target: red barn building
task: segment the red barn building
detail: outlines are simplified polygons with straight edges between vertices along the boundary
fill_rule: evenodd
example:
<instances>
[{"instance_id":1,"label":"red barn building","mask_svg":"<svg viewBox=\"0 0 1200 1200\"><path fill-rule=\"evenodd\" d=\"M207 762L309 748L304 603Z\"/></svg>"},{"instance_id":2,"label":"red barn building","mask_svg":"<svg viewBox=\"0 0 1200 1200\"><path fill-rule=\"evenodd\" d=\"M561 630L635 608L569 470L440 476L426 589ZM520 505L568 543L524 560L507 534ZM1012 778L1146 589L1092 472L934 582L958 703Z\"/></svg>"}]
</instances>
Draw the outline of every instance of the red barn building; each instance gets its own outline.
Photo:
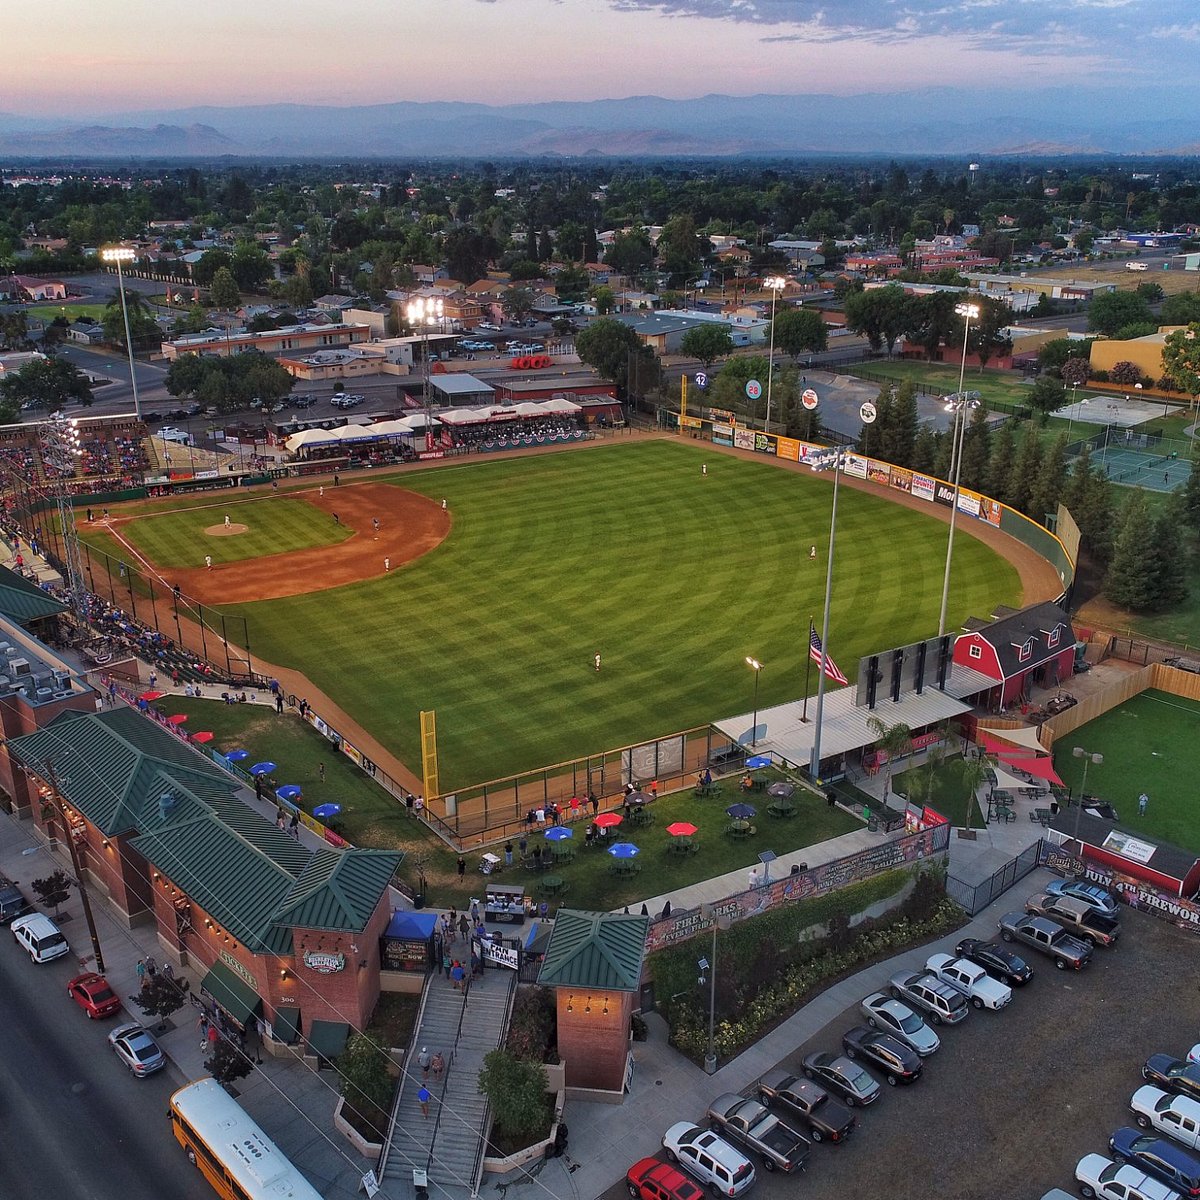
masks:
<instances>
[{"instance_id":1,"label":"red barn building","mask_svg":"<svg viewBox=\"0 0 1200 1200\"><path fill-rule=\"evenodd\" d=\"M955 664L975 671L993 680L996 686L987 693L990 703L1001 706L1028 699L1032 686L1055 687L1073 675L1075 635L1067 613L1055 603L1047 602L1016 611L1001 609L991 622L971 617L965 624L966 631L956 639L953 654Z\"/></svg>"}]
</instances>

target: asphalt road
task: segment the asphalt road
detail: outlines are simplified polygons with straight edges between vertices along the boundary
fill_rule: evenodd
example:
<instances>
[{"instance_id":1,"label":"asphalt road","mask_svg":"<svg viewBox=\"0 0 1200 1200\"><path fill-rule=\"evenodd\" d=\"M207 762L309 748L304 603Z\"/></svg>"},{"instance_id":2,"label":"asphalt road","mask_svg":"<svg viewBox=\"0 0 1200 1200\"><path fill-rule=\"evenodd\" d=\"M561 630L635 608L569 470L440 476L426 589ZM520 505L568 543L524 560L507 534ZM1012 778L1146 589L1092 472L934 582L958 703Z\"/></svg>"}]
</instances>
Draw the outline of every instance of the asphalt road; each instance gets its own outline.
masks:
<instances>
[{"instance_id":1,"label":"asphalt road","mask_svg":"<svg viewBox=\"0 0 1200 1200\"><path fill-rule=\"evenodd\" d=\"M1107 1153L1107 1139L1119 1126L1133 1124L1127 1102L1142 1081L1139 1068L1152 1053L1165 1052L1181 1057L1200 1039L1200 1010L1195 983L1200 962L1200 936L1122 907L1123 934L1114 951L1099 950L1082 974L1055 971L1049 961L1030 951L1035 976L1002 1013L973 1012L962 1025L939 1030L943 1047L927 1061L925 1075L912 1087L886 1088L878 1102L860 1114L860 1128L844 1146L815 1145L802 1179L759 1172L752 1194L758 1200L791 1200L798 1195L817 1200L886 1195L889 1200L1022 1200L1041 1196L1055 1185L1074 1194L1074 1167L1086 1153ZM841 1034L858 1021L856 1008L848 1010L784 1061L792 1066L813 1050L840 1050ZM662 1128L679 1119L700 1120L701 1111L663 1114ZM622 1183L603 1194L613 1200L626 1194Z\"/></svg>"},{"instance_id":2,"label":"asphalt road","mask_svg":"<svg viewBox=\"0 0 1200 1200\"><path fill-rule=\"evenodd\" d=\"M106 1043L107 1034L125 1015L93 1022L66 995L66 981L79 971L74 955L35 967L5 928L0 930L0 992L4 999L4 1016L0 1023L0 1126L3 1130L3 1147L0 1151L0 1198L70 1197L74 1200L160 1200L211 1200L212 1193L173 1138L165 1116L171 1091L182 1085L171 1066L146 1080L136 1080L119 1064ZM64 931L77 942L86 942L86 931L71 924Z\"/></svg>"}]
</instances>

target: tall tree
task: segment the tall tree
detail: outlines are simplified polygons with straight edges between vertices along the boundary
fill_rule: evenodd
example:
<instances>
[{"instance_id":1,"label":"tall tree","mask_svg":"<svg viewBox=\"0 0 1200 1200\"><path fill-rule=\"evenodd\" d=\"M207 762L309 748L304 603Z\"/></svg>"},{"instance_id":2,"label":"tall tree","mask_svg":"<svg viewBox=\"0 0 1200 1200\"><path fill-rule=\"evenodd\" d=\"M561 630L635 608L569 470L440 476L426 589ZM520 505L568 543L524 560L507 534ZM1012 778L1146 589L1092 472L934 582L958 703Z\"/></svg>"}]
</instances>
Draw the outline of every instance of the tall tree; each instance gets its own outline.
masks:
<instances>
[{"instance_id":1,"label":"tall tree","mask_svg":"<svg viewBox=\"0 0 1200 1200\"><path fill-rule=\"evenodd\" d=\"M50 359L34 359L0 381L0 394L19 408L27 404L54 412L73 402L86 406L93 402L92 387L88 376L64 358L57 357Z\"/></svg>"},{"instance_id":2,"label":"tall tree","mask_svg":"<svg viewBox=\"0 0 1200 1200\"><path fill-rule=\"evenodd\" d=\"M135 347L159 341L160 332L143 294L137 290L124 288L125 305L128 315L130 336ZM115 289L107 301L101 320L105 338L109 342L125 348L125 312L122 308L122 298L121 289Z\"/></svg>"},{"instance_id":3,"label":"tall tree","mask_svg":"<svg viewBox=\"0 0 1200 1200\"><path fill-rule=\"evenodd\" d=\"M722 324L706 323L687 330L681 340L680 349L683 354L696 358L706 367L710 367L716 359L726 357L734 351L734 344L729 328Z\"/></svg>"},{"instance_id":4,"label":"tall tree","mask_svg":"<svg viewBox=\"0 0 1200 1200\"><path fill-rule=\"evenodd\" d=\"M1154 611L1167 611L1181 604L1188 596L1188 580L1190 565L1190 556L1181 531L1184 519L1182 498L1174 497L1167 505L1163 506L1154 518L1147 569L1155 584Z\"/></svg>"},{"instance_id":5,"label":"tall tree","mask_svg":"<svg viewBox=\"0 0 1200 1200\"><path fill-rule=\"evenodd\" d=\"M1130 291L1116 291L1098 295L1091 301L1088 311L1088 329L1111 336L1117 334L1123 327L1135 324L1154 323L1153 314L1145 299Z\"/></svg>"},{"instance_id":6,"label":"tall tree","mask_svg":"<svg viewBox=\"0 0 1200 1200\"><path fill-rule=\"evenodd\" d=\"M1029 514L1035 521L1044 522L1047 516L1056 513L1058 504L1064 493L1067 475L1066 457L1067 435L1064 430L1045 451L1036 479L1031 490L1029 505Z\"/></svg>"},{"instance_id":7,"label":"tall tree","mask_svg":"<svg viewBox=\"0 0 1200 1200\"><path fill-rule=\"evenodd\" d=\"M851 293L845 301L846 326L866 337L873 350L877 351L886 346L889 353L911 323L909 298L900 285L890 284L883 287Z\"/></svg>"},{"instance_id":8,"label":"tall tree","mask_svg":"<svg viewBox=\"0 0 1200 1200\"><path fill-rule=\"evenodd\" d=\"M963 486L975 491L984 492L991 449L991 436L986 408L981 405L973 411L971 419L963 436L960 480Z\"/></svg>"},{"instance_id":9,"label":"tall tree","mask_svg":"<svg viewBox=\"0 0 1200 1200\"><path fill-rule=\"evenodd\" d=\"M1182 329L1176 330L1167 336L1163 344L1162 357L1164 372L1180 391L1192 396L1195 404L1200 405L1200 322L1195 322Z\"/></svg>"},{"instance_id":10,"label":"tall tree","mask_svg":"<svg viewBox=\"0 0 1200 1200\"><path fill-rule=\"evenodd\" d=\"M922 346L928 360L933 360L938 350L951 336L957 319L955 312L956 297L953 292L939 291L926 296L913 298L907 309L906 333L910 340Z\"/></svg>"},{"instance_id":11,"label":"tall tree","mask_svg":"<svg viewBox=\"0 0 1200 1200\"><path fill-rule=\"evenodd\" d=\"M911 466L914 448L919 425L919 417L915 380L909 379L901 383L895 396L890 452L891 456L887 461L903 466Z\"/></svg>"},{"instance_id":12,"label":"tall tree","mask_svg":"<svg viewBox=\"0 0 1200 1200\"><path fill-rule=\"evenodd\" d=\"M1042 460L1042 448L1040 439L1036 430L1027 426L1013 458L1007 486L1007 502L1013 507L1029 515L1030 509L1029 504L1033 488Z\"/></svg>"},{"instance_id":13,"label":"tall tree","mask_svg":"<svg viewBox=\"0 0 1200 1200\"><path fill-rule=\"evenodd\" d=\"M892 776L897 761L913 751L913 731L907 724L900 722L889 724L878 717L871 716L867 721L868 729L875 735L875 746L886 754L886 775L884 793L885 802L891 787Z\"/></svg>"},{"instance_id":14,"label":"tall tree","mask_svg":"<svg viewBox=\"0 0 1200 1200\"><path fill-rule=\"evenodd\" d=\"M1200 459L1193 459L1187 482L1182 494L1183 513L1184 518L1194 534L1200 534Z\"/></svg>"},{"instance_id":15,"label":"tall tree","mask_svg":"<svg viewBox=\"0 0 1200 1200\"><path fill-rule=\"evenodd\" d=\"M1157 582L1150 568L1154 523L1150 515L1145 495L1141 489L1132 489L1122 512L1111 559L1104 584L1104 594L1113 604L1138 612L1153 611L1156 603Z\"/></svg>"},{"instance_id":16,"label":"tall tree","mask_svg":"<svg viewBox=\"0 0 1200 1200\"><path fill-rule=\"evenodd\" d=\"M968 352L977 356L981 372L986 366L988 361L999 352L1011 348L1011 342L1005 331L1013 319L1013 312L1010 305L998 299L984 296L977 300L978 316L972 320L967 335ZM955 340L961 347L961 338L956 336Z\"/></svg>"},{"instance_id":17,"label":"tall tree","mask_svg":"<svg viewBox=\"0 0 1200 1200\"><path fill-rule=\"evenodd\" d=\"M793 308L779 312L773 322L773 333L774 345L784 353L795 359L801 354L821 352L827 348L828 340L827 327L821 313L815 309Z\"/></svg>"},{"instance_id":18,"label":"tall tree","mask_svg":"<svg viewBox=\"0 0 1200 1200\"><path fill-rule=\"evenodd\" d=\"M215 308L229 312L236 310L241 302L241 294L232 272L228 267L221 267L214 275L210 290L210 298Z\"/></svg>"},{"instance_id":19,"label":"tall tree","mask_svg":"<svg viewBox=\"0 0 1200 1200\"><path fill-rule=\"evenodd\" d=\"M1015 451L1015 434L1012 424L1006 421L996 430L991 439L990 455L983 490L989 496L1003 503L1008 503L1009 489L1009 478Z\"/></svg>"},{"instance_id":20,"label":"tall tree","mask_svg":"<svg viewBox=\"0 0 1200 1200\"><path fill-rule=\"evenodd\" d=\"M641 395L656 386L661 373L658 357L651 348L644 344L632 328L613 318L599 318L576 336L576 350L581 360L594 368L605 378L614 383L628 395L633 390Z\"/></svg>"}]
</instances>

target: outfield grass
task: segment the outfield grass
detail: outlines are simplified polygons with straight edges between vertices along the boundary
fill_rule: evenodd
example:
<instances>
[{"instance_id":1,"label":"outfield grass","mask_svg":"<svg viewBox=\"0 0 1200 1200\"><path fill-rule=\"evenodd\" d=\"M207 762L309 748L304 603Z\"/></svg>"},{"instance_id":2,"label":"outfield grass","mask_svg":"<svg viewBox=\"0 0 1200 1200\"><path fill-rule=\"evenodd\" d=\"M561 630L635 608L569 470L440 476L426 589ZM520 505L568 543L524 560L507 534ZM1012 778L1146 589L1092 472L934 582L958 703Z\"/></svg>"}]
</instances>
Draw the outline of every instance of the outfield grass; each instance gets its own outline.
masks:
<instances>
[{"instance_id":1,"label":"outfield grass","mask_svg":"<svg viewBox=\"0 0 1200 1200\"><path fill-rule=\"evenodd\" d=\"M448 501L455 523L450 537L431 553L386 577L330 591L243 606L257 656L299 669L411 766L419 764L419 710L437 711L442 788L457 787L694 726L751 709L753 681L745 656L761 660L760 708L794 698L804 690L808 618L821 612L831 493L829 480L710 453L686 443L627 443L529 459L487 461L406 474L398 484ZM860 655L929 634L936 625L947 527L935 519L868 494L841 490L830 652L851 673ZM961 535L956 546L949 624L1021 598L1016 570L977 540Z\"/></svg>"},{"instance_id":2,"label":"outfield grass","mask_svg":"<svg viewBox=\"0 0 1200 1200\"><path fill-rule=\"evenodd\" d=\"M145 517L120 527L124 537L155 564L165 567L203 567L206 554L216 563L231 563L321 546L336 544L352 536L355 530L339 525L333 526L306 501L284 498L256 499L251 503L223 502L207 498L204 506ZM226 514L234 524L246 524L248 531L232 536L206 534L205 529L222 524Z\"/></svg>"},{"instance_id":3,"label":"outfield grass","mask_svg":"<svg viewBox=\"0 0 1200 1200\"><path fill-rule=\"evenodd\" d=\"M1082 783L1084 759L1072 756L1075 745L1104 756L1104 762L1088 766L1087 791L1115 805L1124 826L1200 854L1200 801L1190 787L1191 753L1200 730L1200 703L1149 689L1063 738L1054 755L1055 769L1077 795ZM1138 815L1137 798L1144 790L1150 798L1145 818Z\"/></svg>"},{"instance_id":4,"label":"outfield grass","mask_svg":"<svg viewBox=\"0 0 1200 1200\"><path fill-rule=\"evenodd\" d=\"M231 706L222 702L170 696L157 705L164 713L188 713L188 729L213 731L211 746L222 753L239 746L251 752L248 761L276 761L278 781L301 786L300 805L308 812L321 803L336 802L344 807L335 827L355 845L402 849L407 854L400 874L415 885L419 866L428 886L427 898L433 906L466 908L472 895L480 895L477 854L468 855L469 874L459 880L456 856L427 827L411 818L406 809L341 755L333 753L327 741L294 713L277 714L272 707L246 704ZM633 841L641 850L642 872L625 880L613 877L608 869L613 859L602 850L583 850L584 823L577 826L575 861L554 868L568 885L564 900L574 906L605 910L755 864L759 851L769 848L780 854L834 837L860 826L853 816L808 797L799 800L799 817L778 821L765 815L765 805L759 802L758 837L737 843L723 836L726 806L735 798L735 783L728 783L725 799L696 800L690 790L661 797L654 806L655 824L646 828L618 830L618 840ZM682 860L667 853L667 824L685 819L699 826L698 853ZM539 876L515 867L510 877L535 894ZM530 851L535 843L548 848L542 832L529 834ZM320 763L325 765L325 783L320 782Z\"/></svg>"}]
</instances>

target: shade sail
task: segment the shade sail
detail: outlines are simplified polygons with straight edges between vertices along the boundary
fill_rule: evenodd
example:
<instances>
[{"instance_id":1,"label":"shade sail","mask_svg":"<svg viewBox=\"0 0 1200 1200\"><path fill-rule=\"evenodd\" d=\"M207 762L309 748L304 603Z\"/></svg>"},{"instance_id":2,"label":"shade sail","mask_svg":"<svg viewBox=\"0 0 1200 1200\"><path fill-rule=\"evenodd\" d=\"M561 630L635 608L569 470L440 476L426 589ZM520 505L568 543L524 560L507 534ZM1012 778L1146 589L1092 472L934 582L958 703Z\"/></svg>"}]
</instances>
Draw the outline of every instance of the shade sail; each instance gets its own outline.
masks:
<instances>
[{"instance_id":1,"label":"shade sail","mask_svg":"<svg viewBox=\"0 0 1200 1200\"><path fill-rule=\"evenodd\" d=\"M1027 773L1033 776L1063 787L1063 782L1054 769L1052 762L1048 756L1044 758L1033 758L1018 760L1013 760L1008 763L1010 767Z\"/></svg>"}]
</instances>

